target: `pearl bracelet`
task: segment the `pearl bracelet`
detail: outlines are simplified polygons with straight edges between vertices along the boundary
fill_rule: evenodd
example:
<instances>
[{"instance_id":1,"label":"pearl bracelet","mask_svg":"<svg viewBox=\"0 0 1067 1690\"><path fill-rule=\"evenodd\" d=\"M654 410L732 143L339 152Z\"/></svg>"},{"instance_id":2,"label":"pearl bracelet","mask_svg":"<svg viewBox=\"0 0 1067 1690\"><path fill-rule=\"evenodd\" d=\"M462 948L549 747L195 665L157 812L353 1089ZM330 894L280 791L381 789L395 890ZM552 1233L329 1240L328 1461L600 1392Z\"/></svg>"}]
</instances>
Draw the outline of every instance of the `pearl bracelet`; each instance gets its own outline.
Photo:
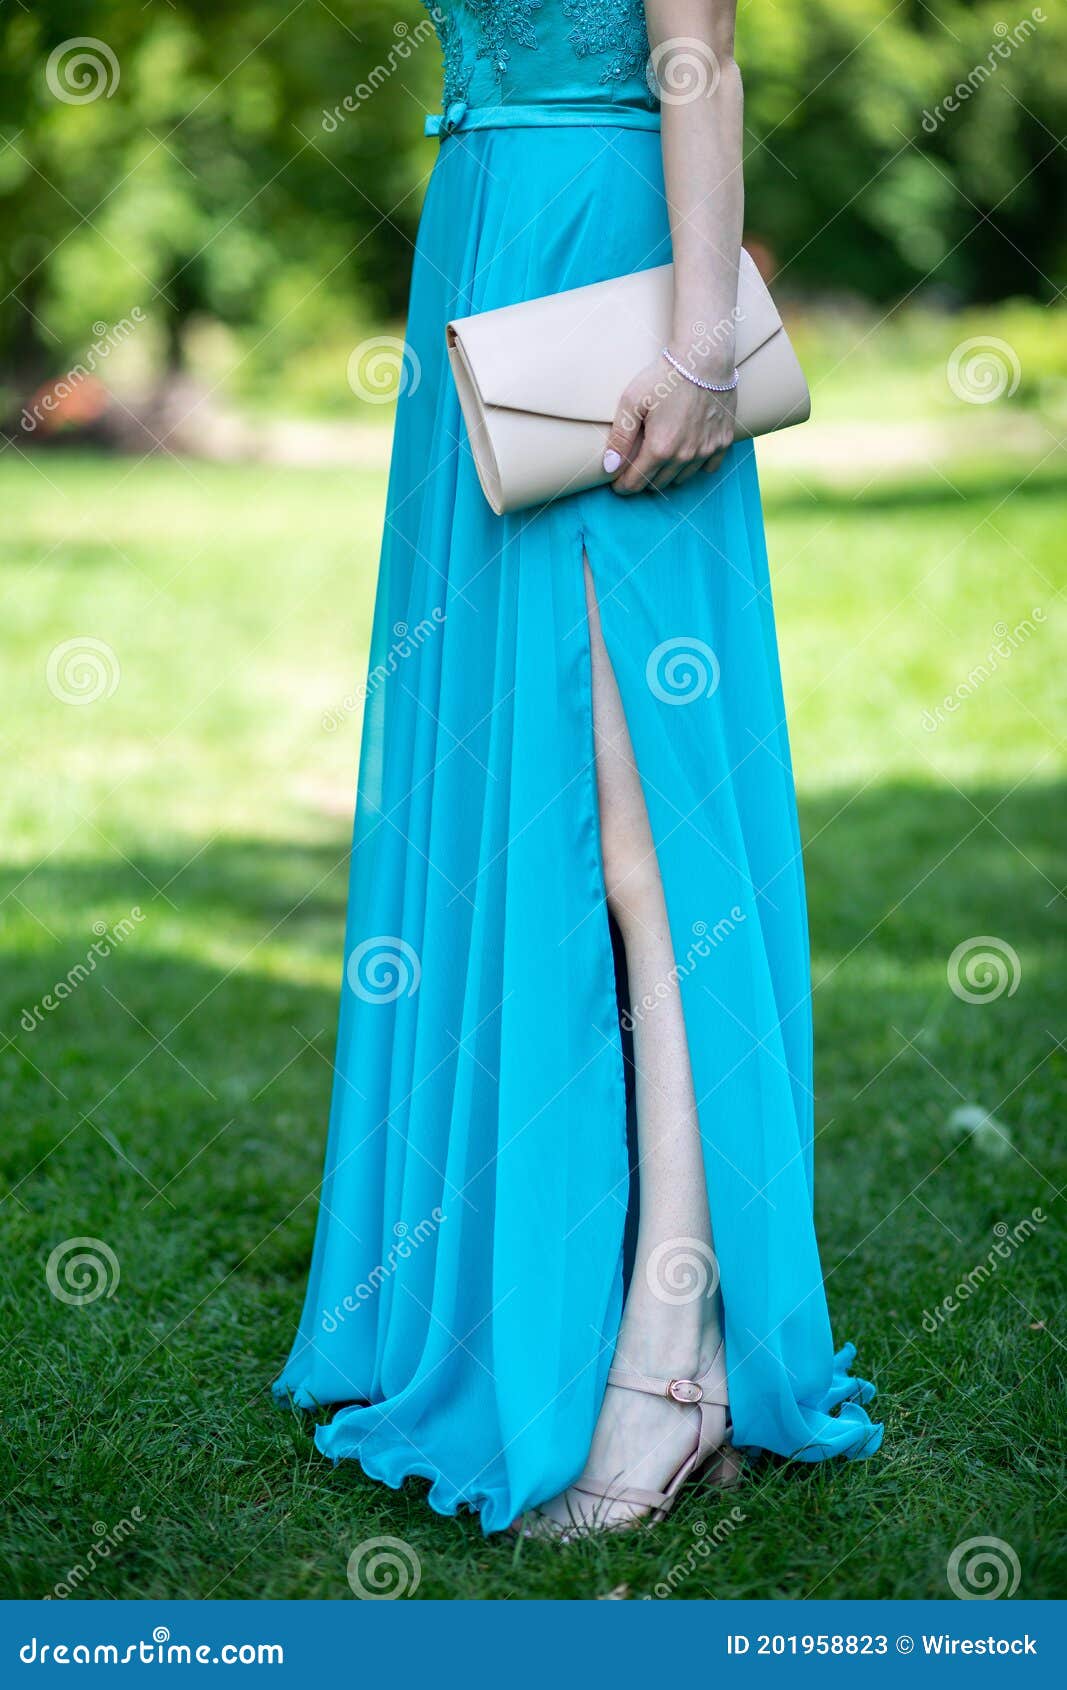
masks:
<instances>
[{"instance_id":1,"label":"pearl bracelet","mask_svg":"<svg viewBox=\"0 0 1067 1690\"><path fill-rule=\"evenodd\" d=\"M736 367L730 382L722 384L705 381L692 373L664 345L661 354L673 369L685 379L700 389L715 393L726 393L734 391L739 385L740 376Z\"/></svg>"}]
</instances>

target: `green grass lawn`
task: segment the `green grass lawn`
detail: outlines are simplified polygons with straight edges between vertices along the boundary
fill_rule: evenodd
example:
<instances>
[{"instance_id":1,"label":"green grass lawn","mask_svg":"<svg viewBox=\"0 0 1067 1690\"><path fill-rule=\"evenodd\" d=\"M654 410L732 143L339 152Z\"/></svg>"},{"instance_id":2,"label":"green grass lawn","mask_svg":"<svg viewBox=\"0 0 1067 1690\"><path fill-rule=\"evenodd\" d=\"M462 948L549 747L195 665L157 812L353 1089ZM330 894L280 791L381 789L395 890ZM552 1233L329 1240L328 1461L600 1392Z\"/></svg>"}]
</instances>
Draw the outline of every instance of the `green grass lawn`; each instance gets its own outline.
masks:
<instances>
[{"instance_id":1,"label":"green grass lawn","mask_svg":"<svg viewBox=\"0 0 1067 1690\"><path fill-rule=\"evenodd\" d=\"M0 1594L42 1597L94 1562L77 1595L348 1598L347 1557L370 1537L402 1538L422 1563L417 1597L946 1597L949 1553L971 1537L1000 1538L1020 1564L1019 1596L1049 1597L1064 1586L1062 1237L1063 788L1053 729L1062 665L1066 484L1050 467L970 461L832 492L776 469L768 450L767 511L810 883L817 1034L819 1224L835 1329L879 1384L885 1451L872 1462L805 1469L763 1464L728 1498L693 1489L664 1527L567 1548L483 1538L473 1519L441 1520L426 1509L418 1480L397 1495L315 1455L302 1420L273 1408L266 1390L290 1343L304 1286L327 1113L358 721L325 731L365 661L383 484L373 475L3 453L2 619L6 686L0 1028L4 1404ZM55 1246L83 1235L105 1241L120 1266L114 1293L77 1307L51 1294L47 1268ZM958 945L984 935L1007 960L1013 987L971 1004L949 990L948 963ZM53 1010L42 1001L122 921L122 939ZM1004 1253L943 1322L927 1315L1000 1244ZM993 1112L1002 1130L953 1124L963 1106ZM990 666L996 623L1023 630ZM57 647L102 641L79 666ZM81 688L101 695L83 704L55 695Z\"/></svg>"}]
</instances>

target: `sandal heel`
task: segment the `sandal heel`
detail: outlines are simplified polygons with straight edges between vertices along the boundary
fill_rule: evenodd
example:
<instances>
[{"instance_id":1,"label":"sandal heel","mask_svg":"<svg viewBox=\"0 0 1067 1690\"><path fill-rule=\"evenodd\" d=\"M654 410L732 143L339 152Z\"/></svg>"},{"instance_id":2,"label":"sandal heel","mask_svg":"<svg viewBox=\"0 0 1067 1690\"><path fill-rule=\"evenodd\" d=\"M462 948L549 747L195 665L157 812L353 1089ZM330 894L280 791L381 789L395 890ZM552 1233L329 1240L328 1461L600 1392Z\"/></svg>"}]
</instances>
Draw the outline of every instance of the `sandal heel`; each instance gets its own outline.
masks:
<instances>
[{"instance_id":1,"label":"sandal heel","mask_svg":"<svg viewBox=\"0 0 1067 1690\"><path fill-rule=\"evenodd\" d=\"M709 1368L695 1379L661 1379L628 1373L613 1367L608 1374L608 1384L672 1400L682 1408L697 1411L696 1445L661 1493L641 1490L614 1482L608 1483L583 1475L572 1488L594 1498L626 1504L646 1511L644 1517L654 1524L667 1518L685 1484L700 1478L723 1489L734 1488L742 1477L743 1455L729 1441L732 1429L728 1414L724 1346L721 1342ZM623 1525L607 1529L626 1529Z\"/></svg>"}]
</instances>

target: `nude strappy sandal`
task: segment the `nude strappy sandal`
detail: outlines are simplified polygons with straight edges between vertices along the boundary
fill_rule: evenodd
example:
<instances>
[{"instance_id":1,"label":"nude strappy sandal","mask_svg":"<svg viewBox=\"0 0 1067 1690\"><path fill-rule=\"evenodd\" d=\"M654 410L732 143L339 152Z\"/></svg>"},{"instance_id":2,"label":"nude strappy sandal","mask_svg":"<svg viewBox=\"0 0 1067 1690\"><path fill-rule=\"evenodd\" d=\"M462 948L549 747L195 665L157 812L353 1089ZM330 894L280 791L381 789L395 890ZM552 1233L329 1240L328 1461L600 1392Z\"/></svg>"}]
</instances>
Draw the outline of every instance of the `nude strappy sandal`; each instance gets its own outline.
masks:
<instances>
[{"instance_id":1,"label":"nude strappy sandal","mask_svg":"<svg viewBox=\"0 0 1067 1690\"><path fill-rule=\"evenodd\" d=\"M684 1407L695 1407L700 1415L696 1446L661 1493L582 1476L570 1489L612 1503L619 1503L649 1511L641 1517L657 1524L668 1516L684 1484L701 1473L707 1481L729 1489L741 1479L742 1456L729 1442L731 1423L728 1417L724 1348L721 1343L708 1369L695 1379L675 1378L669 1380L647 1377L611 1368L607 1384L670 1399ZM628 1519L603 1529L620 1529L636 1522Z\"/></svg>"}]
</instances>

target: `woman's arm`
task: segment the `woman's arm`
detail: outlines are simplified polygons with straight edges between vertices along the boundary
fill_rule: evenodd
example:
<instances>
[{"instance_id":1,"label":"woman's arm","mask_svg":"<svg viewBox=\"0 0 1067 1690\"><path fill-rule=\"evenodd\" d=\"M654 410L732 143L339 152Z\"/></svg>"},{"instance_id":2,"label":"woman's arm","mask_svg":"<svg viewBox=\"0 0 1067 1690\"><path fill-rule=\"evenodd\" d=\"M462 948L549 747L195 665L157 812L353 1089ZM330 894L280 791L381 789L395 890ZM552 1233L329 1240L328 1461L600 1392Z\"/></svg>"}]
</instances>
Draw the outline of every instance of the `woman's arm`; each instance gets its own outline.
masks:
<instances>
[{"instance_id":1,"label":"woman's arm","mask_svg":"<svg viewBox=\"0 0 1067 1690\"><path fill-rule=\"evenodd\" d=\"M736 0L644 0L652 58L662 93L662 154L672 242L675 285L673 322L669 350L695 376L713 383L728 383L734 375L735 315L743 212L741 76L733 57ZM715 468L733 437L736 395L709 393L686 380L662 358L635 376L621 399L604 461L609 471L623 464L612 485L623 494L683 482L703 468Z\"/></svg>"}]
</instances>

